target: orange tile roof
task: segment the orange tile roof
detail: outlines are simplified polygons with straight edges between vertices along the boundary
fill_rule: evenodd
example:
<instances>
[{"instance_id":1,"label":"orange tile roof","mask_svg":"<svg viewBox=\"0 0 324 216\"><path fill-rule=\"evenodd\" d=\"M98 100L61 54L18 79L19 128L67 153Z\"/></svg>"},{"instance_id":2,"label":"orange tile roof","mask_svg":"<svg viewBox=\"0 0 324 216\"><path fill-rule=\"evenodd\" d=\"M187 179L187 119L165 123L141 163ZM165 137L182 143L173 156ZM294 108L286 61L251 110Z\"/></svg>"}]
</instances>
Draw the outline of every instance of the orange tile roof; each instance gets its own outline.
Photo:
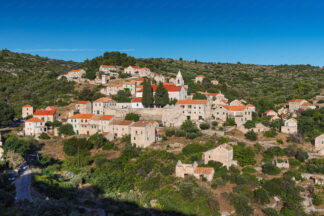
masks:
<instances>
[{"instance_id":1,"label":"orange tile roof","mask_svg":"<svg viewBox=\"0 0 324 216\"><path fill-rule=\"evenodd\" d=\"M203 75L198 75L197 78L207 78Z\"/></svg>"},{"instance_id":2,"label":"orange tile roof","mask_svg":"<svg viewBox=\"0 0 324 216\"><path fill-rule=\"evenodd\" d=\"M255 107L255 106L251 104L247 104L246 106L251 107Z\"/></svg>"},{"instance_id":3,"label":"orange tile roof","mask_svg":"<svg viewBox=\"0 0 324 216\"><path fill-rule=\"evenodd\" d=\"M36 117L33 117L25 121L28 122L42 122L44 121Z\"/></svg>"},{"instance_id":4,"label":"orange tile roof","mask_svg":"<svg viewBox=\"0 0 324 216\"><path fill-rule=\"evenodd\" d=\"M32 108L32 106L28 104L27 104L22 107L24 108Z\"/></svg>"},{"instance_id":5,"label":"orange tile roof","mask_svg":"<svg viewBox=\"0 0 324 216\"><path fill-rule=\"evenodd\" d=\"M108 101L116 102L110 98L112 97L102 97L104 98L100 98L94 101L95 102L110 102Z\"/></svg>"},{"instance_id":6,"label":"orange tile roof","mask_svg":"<svg viewBox=\"0 0 324 216\"><path fill-rule=\"evenodd\" d=\"M100 117L100 120L110 120L115 116L113 115L104 115Z\"/></svg>"},{"instance_id":7,"label":"orange tile roof","mask_svg":"<svg viewBox=\"0 0 324 216\"><path fill-rule=\"evenodd\" d=\"M280 115L280 118L283 118L287 115L283 113L283 114Z\"/></svg>"},{"instance_id":8,"label":"orange tile roof","mask_svg":"<svg viewBox=\"0 0 324 216\"><path fill-rule=\"evenodd\" d=\"M56 106L49 106L46 108L56 109Z\"/></svg>"},{"instance_id":9,"label":"orange tile roof","mask_svg":"<svg viewBox=\"0 0 324 216\"><path fill-rule=\"evenodd\" d=\"M244 111L246 108L246 106L223 106L230 111Z\"/></svg>"},{"instance_id":10,"label":"orange tile roof","mask_svg":"<svg viewBox=\"0 0 324 216\"><path fill-rule=\"evenodd\" d=\"M142 98L138 97L139 98L135 98L130 102L134 103L137 103L142 102Z\"/></svg>"},{"instance_id":11,"label":"orange tile roof","mask_svg":"<svg viewBox=\"0 0 324 216\"><path fill-rule=\"evenodd\" d=\"M301 106L312 106L314 105L308 102L304 102Z\"/></svg>"},{"instance_id":12,"label":"orange tile roof","mask_svg":"<svg viewBox=\"0 0 324 216\"><path fill-rule=\"evenodd\" d=\"M301 102L305 99L293 99L288 102Z\"/></svg>"},{"instance_id":13,"label":"orange tile roof","mask_svg":"<svg viewBox=\"0 0 324 216\"><path fill-rule=\"evenodd\" d=\"M268 110L263 113L266 114L267 114L273 111L274 110Z\"/></svg>"},{"instance_id":14,"label":"orange tile roof","mask_svg":"<svg viewBox=\"0 0 324 216\"><path fill-rule=\"evenodd\" d=\"M114 125L129 125L133 123L133 121L129 120L114 120L109 124Z\"/></svg>"},{"instance_id":15,"label":"orange tile roof","mask_svg":"<svg viewBox=\"0 0 324 216\"><path fill-rule=\"evenodd\" d=\"M139 122L135 122L132 126L133 127L144 127L148 124L150 123L153 124L157 122L154 121L137 121Z\"/></svg>"},{"instance_id":16,"label":"orange tile roof","mask_svg":"<svg viewBox=\"0 0 324 216\"><path fill-rule=\"evenodd\" d=\"M197 167L194 169L194 173L205 174L211 174L212 173L214 169L213 168L205 167Z\"/></svg>"},{"instance_id":17,"label":"orange tile roof","mask_svg":"<svg viewBox=\"0 0 324 216\"><path fill-rule=\"evenodd\" d=\"M116 68L116 66L102 65L99 67L106 68Z\"/></svg>"},{"instance_id":18,"label":"orange tile roof","mask_svg":"<svg viewBox=\"0 0 324 216\"><path fill-rule=\"evenodd\" d=\"M169 92L174 92L179 91L181 90L181 86L176 86L172 84L168 83L163 83L164 88ZM155 92L158 86L159 85L152 85L153 92ZM137 92L142 92L143 90L143 86L142 88ZM138 85L137 88L140 88Z\"/></svg>"},{"instance_id":19,"label":"orange tile roof","mask_svg":"<svg viewBox=\"0 0 324 216\"><path fill-rule=\"evenodd\" d=\"M71 72L77 72L83 70L81 69L76 69L74 70L69 71Z\"/></svg>"},{"instance_id":20,"label":"orange tile roof","mask_svg":"<svg viewBox=\"0 0 324 216\"><path fill-rule=\"evenodd\" d=\"M90 101L79 101L75 104L86 104Z\"/></svg>"},{"instance_id":21,"label":"orange tile roof","mask_svg":"<svg viewBox=\"0 0 324 216\"><path fill-rule=\"evenodd\" d=\"M68 117L71 119L89 119L95 115L93 114L77 114L72 116Z\"/></svg>"},{"instance_id":22,"label":"orange tile roof","mask_svg":"<svg viewBox=\"0 0 324 216\"><path fill-rule=\"evenodd\" d=\"M143 78L140 78L134 81L144 81L146 79L142 77Z\"/></svg>"},{"instance_id":23,"label":"orange tile roof","mask_svg":"<svg viewBox=\"0 0 324 216\"><path fill-rule=\"evenodd\" d=\"M42 115L40 116L45 115L53 115L57 112L54 110L36 110L33 115Z\"/></svg>"},{"instance_id":24,"label":"orange tile roof","mask_svg":"<svg viewBox=\"0 0 324 216\"><path fill-rule=\"evenodd\" d=\"M192 104L206 104L207 102L207 100L180 100L175 104L179 105Z\"/></svg>"},{"instance_id":25,"label":"orange tile roof","mask_svg":"<svg viewBox=\"0 0 324 216\"><path fill-rule=\"evenodd\" d=\"M296 122L298 121L294 118L290 118L289 120L292 120Z\"/></svg>"}]
</instances>

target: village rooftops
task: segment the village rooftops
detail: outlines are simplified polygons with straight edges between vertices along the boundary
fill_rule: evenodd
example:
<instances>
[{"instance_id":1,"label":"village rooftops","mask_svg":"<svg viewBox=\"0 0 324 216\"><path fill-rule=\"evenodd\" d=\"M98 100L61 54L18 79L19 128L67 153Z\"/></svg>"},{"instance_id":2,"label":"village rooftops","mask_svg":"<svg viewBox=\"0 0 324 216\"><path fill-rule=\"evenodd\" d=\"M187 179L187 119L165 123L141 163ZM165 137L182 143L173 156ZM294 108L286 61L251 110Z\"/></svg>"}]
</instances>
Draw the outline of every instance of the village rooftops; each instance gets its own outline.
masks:
<instances>
[{"instance_id":1,"label":"village rooftops","mask_svg":"<svg viewBox=\"0 0 324 216\"><path fill-rule=\"evenodd\" d=\"M197 78L207 78L203 75L198 75Z\"/></svg>"},{"instance_id":2,"label":"village rooftops","mask_svg":"<svg viewBox=\"0 0 324 216\"><path fill-rule=\"evenodd\" d=\"M44 121L36 117L32 117L34 118L31 118L25 121L28 122L42 122Z\"/></svg>"},{"instance_id":3,"label":"village rooftops","mask_svg":"<svg viewBox=\"0 0 324 216\"><path fill-rule=\"evenodd\" d=\"M305 100L303 99L293 99L288 102L293 102L291 103L296 102L301 102Z\"/></svg>"},{"instance_id":4,"label":"village rooftops","mask_svg":"<svg viewBox=\"0 0 324 216\"><path fill-rule=\"evenodd\" d=\"M70 72L78 72L84 69L77 69L69 71Z\"/></svg>"},{"instance_id":5,"label":"village rooftops","mask_svg":"<svg viewBox=\"0 0 324 216\"><path fill-rule=\"evenodd\" d=\"M22 107L24 108L32 108L32 106L28 104L27 104Z\"/></svg>"},{"instance_id":6,"label":"village rooftops","mask_svg":"<svg viewBox=\"0 0 324 216\"><path fill-rule=\"evenodd\" d=\"M181 86L176 86L172 84L168 83L163 83L164 88L169 92L177 92L181 90ZM152 85L152 89L154 93L155 92L158 86L159 85ZM143 92L143 88L142 88L137 92Z\"/></svg>"},{"instance_id":7,"label":"village rooftops","mask_svg":"<svg viewBox=\"0 0 324 216\"><path fill-rule=\"evenodd\" d=\"M53 115L57 112L54 110L36 110L33 115L38 115L42 116L47 115Z\"/></svg>"},{"instance_id":8,"label":"village rooftops","mask_svg":"<svg viewBox=\"0 0 324 216\"><path fill-rule=\"evenodd\" d=\"M77 101L76 105L77 104L86 104L90 101Z\"/></svg>"},{"instance_id":9,"label":"village rooftops","mask_svg":"<svg viewBox=\"0 0 324 216\"><path fill-rule=\"evenodd\" d=\"M194 169L194 173L201 174L210 174L212 173L214 169L213 168L205 167L197 167Z\"/></svg>"},{"instance_id":10,"label":"village rooftops","mask_svg":"<svg viewBox=\"0 0 324 216\"><path fill-rule=\"evenodd\" d=\"M148 124L153 124L157 122L153 121L137 121L139 122L135 122L132 126L133 127L144 127Z\"/></svg>"},{"instance_id":11,"label":"village rooftops","mask_svg":"<svg viewBox=\"0 0 324 216\"><path fill-rule=\"evenodd\" d=\"M109 124L114 125L126 125L124 126L130 125L134 122L130 120L114 120Z\"/></svg>"},{"instance_id":12,"label":"village rooftops","mask_svg":"<svg viewBox=\"0 0 324 216\"><path fill-rule=\"evenodd\" d=\"M71 119L89 119L93 117L95 115L93 114L77 114L72 116L68 117Z\"/></svg>"},{"instance_id":13,"label":"village rooftops","mask_svg":"<svg viewBox=\"0 0 324 216\"><path fill-rule=\"evenodd\" d=\"M207 102L207 100L181 100L177 101L176 105L185 105L200 104L206 104Z\"/></svg>"},{"instance_id":14,"label":"village rooftops","mask_svg":"<svg viewBox=\"0 0 324 216\"><path fill-rule=\"evenodd\" d=\"M110 120L115 116L113 115L102 115L100 118L100 120Z\"/></svg>"},{"instance_id":15,"label":"village rooftops","mask_svg":"<svg viewBox=\"0 0 324 216\"><path fill-rule=\"evenodd\" d=\"M107 102L111 101L112 102L117 102L113 100L112 101L111 97L102 97L104 98L100 98L94 101L95 103L100 102Z\"/></svg>"},{"instance_id":16,"label":"village rooftops","mask_svg":"<svg viewBox=\"0 0 324 216\"><path fill-rule=\"evenodd\" d=\"M292 121L296 122L298 121L294 118L290 118L288 121L292 120Z\"/></svg>"}]
</instances>

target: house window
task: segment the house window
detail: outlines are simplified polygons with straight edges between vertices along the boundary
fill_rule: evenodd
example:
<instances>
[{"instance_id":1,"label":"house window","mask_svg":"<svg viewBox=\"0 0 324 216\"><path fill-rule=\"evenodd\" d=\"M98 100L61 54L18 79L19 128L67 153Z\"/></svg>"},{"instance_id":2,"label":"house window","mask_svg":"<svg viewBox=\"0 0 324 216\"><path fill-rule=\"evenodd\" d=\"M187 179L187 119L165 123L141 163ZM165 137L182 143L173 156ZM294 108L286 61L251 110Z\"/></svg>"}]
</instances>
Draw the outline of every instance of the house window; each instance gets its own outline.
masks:
<instances>
[{"instance_id":1,"label":"house window","mask_svg":"<svg viewBox=\"0 0 324 216\"><path fill-rule=\"evenodd\" d=\"M203 119L202 118L202 116L199 116L199 120Z\"/></svg>"}]
</instances>

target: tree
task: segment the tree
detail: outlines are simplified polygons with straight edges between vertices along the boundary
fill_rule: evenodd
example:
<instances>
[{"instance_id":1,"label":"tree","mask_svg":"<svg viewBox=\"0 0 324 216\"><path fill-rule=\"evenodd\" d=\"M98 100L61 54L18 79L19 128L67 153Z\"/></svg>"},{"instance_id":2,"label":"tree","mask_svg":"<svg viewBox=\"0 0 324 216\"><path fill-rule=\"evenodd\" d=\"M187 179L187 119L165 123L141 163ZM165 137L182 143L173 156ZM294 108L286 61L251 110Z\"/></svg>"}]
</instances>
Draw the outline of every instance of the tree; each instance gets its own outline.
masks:
<instances>
[{"instance_id":1,"label":"tree","mask_svg":"<svg viewBox=\"0 0 324 216\"><path fill-rule=\"evenodd\" d=\"M262 167L262 172L266 174L273 175L278 175L280 173L280 169L270 162L265 163Z\"/></svg>"},{"instance_id":2,"label":"tree","mask_svg":"<svg viewBox=\"0 0 324 216\"><path fill-rule=\"evenodd\" d=\"M144 80L143 85L142 99L142 103L144 107L152 107L153 103L153 92L152 87L150 81L148 81Z\"/></svg>"},{"instance_id":3,"label":"tree","mask_svg":"<svg viewBox=\"0 0 324 216\"><path fill-rule=\"evenodd\" d=\"M63 149L64 153L68 155L69 156L73 156L81 152L86 152L86 151L91 149L91 143L89 142L84 138L77 138L73 137L69 139L64 141L64 144Z\"/></svg>"},{"instance_id":4,"label":"tree","mask_svg":"<svg viewBox=\"0 0 324 216\"><path fill-rule=\"evenodd\" d=\"M88 140L88 142L90 142L93 146L94 148L98 148L103 147L107 140L106 139L102 134L97 133L95 134L90 136Z\"/></svg>"},{"instance_id":5,"label":"tree","mask_svg":"<svg viewBox=\"0 0 324 216\"><path fill-rule=\"evenodd\" d=\"M236 124L234 119L230 118L228 118L225 123L225 126L234 126Z\"/></svg>"},{"instance_id":6,"label":"tree","mask_svg":"<svg viewBox=\"0 0 324 216\"><path fill-rule=\"evenodd\" d=\"M25 161L23 157L19 154L12 151L10 151L6 153L6 160L15 168L24 163L25 163Z\"/></svg>"},{"instance_id":7,"label":"tree","mask_svg":"<svg viewBox=\"0 0 324 216\"><path fill-rule=\"evenodd\" d=\"M252 213L253 215L253 210L249 204L249 200L245 195L237 193L233 193L230 198L230 201L233 206L234 206L236 214L242 216L250 216Z\"/></svg>"},{"instance_id":8,"label":"tree","mask_svg":"<svg viewBox=\"0 0 324 216\"><path fill-rule=\"evenodd\" d=\"M169 104L169 97L168 92L165 88L161 82L160 82L157 88L156 89L154 97L155 105L158 107L163 107L168 104Z\"/></svg>"},{"instance_id":9,"label":"tree","mask_svg":"<svg viewBox=\"0 0 324 216\"><path fill-rule=\"evenodd\" d=\"M127 113L125 117L125 120L129 120L137 122L138 120L139 122L139 115L135 113Z\"/></svg>"},{"instance_id":10,"label":"tree","mask_svg":"<svg viewBox=\"0 0 324 216\"><path fill-rule=\"evenodd\" d=\"M245 128L250 129L255 127L255 122L251 120L248 120L244 125Z\"/></svg>"},{"instance_id":11,"label":"tree","mask_svg":"<svg viewBox=\"0 0 324 216\"><path fill-rule=\"evenodd\" d=\"M74 135L75 133L74 134L73 126L70 124L64 124L60 126L59 129L59 135Z\"/></svg>"},{"instance_id":12,"label":"tree","mask_svg":"<svg viewBox=\"0 0 324 216\"><path fill-rule=\"evenodd\" d=\"M50 138L47 134L43 132L39 137L41 139L50 139Z\"/></svg>"},{"instance_id":13,"label":"tree","mask_svg":"<svg viewBox=\"0 0 324 216\"><path fill-rule=\"evenodd\" d=\"M193 100L205 100L208 98L203 94L199 93L195 93L193 97Z\"/></svg>"},{"instance_id":14,"label":"tree","mask_svg":"<svg viewBox=\"0 0 324 216\"><path fill-rule=\"evenodd\" d=\"M258 137L258 135L252 130L250 131L248 131L245 135L246 138L252 141L256 141Z\"/></svg>"},{"instance_id":15,"label":"tree","mask_svg":"<svg viewBox=\"0 0 324 216\"><path fill-rule=\"evenodd\" d=\"M12 123L12 121L14 117L14 111L12 107L5 102L3 101L1 101L0 104L0 126L6 126Z\"/></svg>"},{"instance_id":16,"label":"tree","mask_svg":"<svg viewBox=\"0 0 324 216\"><path fill-rule=\"evenodd\" d=\"M200 129L205 130L209 129L210 128L210 124L206 123L202 123L199 125Z\"/></svg>"}]
</instances>

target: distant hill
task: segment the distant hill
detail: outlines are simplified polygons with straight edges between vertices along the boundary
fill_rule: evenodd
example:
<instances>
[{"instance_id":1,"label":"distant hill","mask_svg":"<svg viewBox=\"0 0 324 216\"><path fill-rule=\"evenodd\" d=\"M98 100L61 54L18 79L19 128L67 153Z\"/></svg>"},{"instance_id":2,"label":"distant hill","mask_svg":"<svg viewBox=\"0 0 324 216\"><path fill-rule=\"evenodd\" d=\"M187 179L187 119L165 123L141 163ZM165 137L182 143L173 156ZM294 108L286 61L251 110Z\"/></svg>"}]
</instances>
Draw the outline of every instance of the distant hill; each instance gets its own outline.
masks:
<instances>
[{"instance_id":1,"label":"distant hill","mask_svg":"<svg viewBox=\"0 0 324 216\"><path fill-rule=\"evenodd\" d=\"M71 69L79 67L80 63L69 61L56 60L27 54L16 53L6 50L0 50L0 99L8 102L15 109L16 113L19 113L22 105L29 103L35 106L57 105L57 104L61 103L73 94L73 88L74 84L63 80L58 80L56 79L58 75L65 73Z\"/></svg>"}]
</instances>

